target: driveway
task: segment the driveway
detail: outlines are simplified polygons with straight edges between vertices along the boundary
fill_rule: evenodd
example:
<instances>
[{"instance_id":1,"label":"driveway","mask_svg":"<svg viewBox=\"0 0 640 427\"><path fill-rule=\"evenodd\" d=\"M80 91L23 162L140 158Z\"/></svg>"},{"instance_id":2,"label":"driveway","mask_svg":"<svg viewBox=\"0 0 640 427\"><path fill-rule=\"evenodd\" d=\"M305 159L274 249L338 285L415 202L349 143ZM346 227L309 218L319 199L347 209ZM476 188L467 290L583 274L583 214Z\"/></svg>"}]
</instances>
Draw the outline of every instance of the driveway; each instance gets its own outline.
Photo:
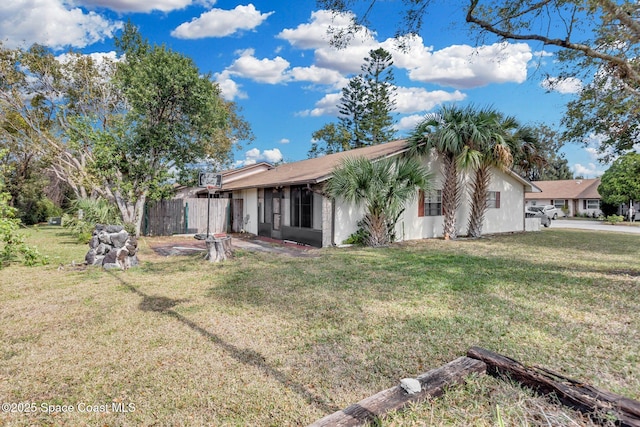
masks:
<instances>
[{"instance_id":1,"label":"driveway","mask_svg":"<svg viewBox=\"0 0 640 427\"><path fill-rule=\"evenodd\" d=\"M634 234L640 234L640 223L632 225L628 223L623 223L616 225L605 224L599 221L578 220L566 219L558 219L552 221L551 228L562 228L579 229L599 231L609 231Z\"/></svg>"}]
</instances>

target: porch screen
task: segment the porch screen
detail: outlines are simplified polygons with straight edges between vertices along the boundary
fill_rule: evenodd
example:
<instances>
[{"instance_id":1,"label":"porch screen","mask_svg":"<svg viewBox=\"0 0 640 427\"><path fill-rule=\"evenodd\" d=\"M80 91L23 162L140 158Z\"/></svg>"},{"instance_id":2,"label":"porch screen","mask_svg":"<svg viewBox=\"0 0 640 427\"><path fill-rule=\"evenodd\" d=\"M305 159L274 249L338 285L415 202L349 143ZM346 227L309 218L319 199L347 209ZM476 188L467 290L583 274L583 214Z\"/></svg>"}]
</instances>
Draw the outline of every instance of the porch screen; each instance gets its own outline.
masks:
<instances>
[{"instance_id":1,"label":"porch screen","mask_svg":"<svg viewBox=\"0 0 640 427\"><path fill-rule=\"evenodd\" d=\"M315 229L321 229L322 217L322 196L315 193L306 187L291 187L291 203L290 207L291 217L291 226L295 227Z\"/></svg>"}]
</instances>

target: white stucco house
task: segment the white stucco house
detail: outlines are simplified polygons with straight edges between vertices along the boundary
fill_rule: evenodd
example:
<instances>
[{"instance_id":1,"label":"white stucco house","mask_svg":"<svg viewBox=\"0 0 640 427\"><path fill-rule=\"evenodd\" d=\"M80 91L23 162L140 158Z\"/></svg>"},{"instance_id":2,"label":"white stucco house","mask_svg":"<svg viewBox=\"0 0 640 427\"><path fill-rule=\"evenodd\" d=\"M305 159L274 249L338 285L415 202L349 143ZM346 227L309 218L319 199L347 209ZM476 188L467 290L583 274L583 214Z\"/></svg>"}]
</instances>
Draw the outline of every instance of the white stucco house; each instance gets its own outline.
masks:
<instances>
[{"instance_id":1,"label":"white stucco house","mask_svg":"<svg viewBox=\"0 0 640 427\"><path fill-rule=\"evenodd\" d=\"M339 245L358 229L357 223L362 217L362 210L341 200L334 200L323 194L323 186L331 176L332 171L345 158L351 156L363 156L370 159L398 156L407 151L406 140L398 140L387 143L280 165L230 181L223 181L220 197L231 198L237 212L232 216L242 221L242 229L247 232L276 239L293 241L319 247ZM538 191L536 187L513 172L503 172L496 169L492 171L490 187L489 208L485 216L483 233L488 234L518 232L525 231L524 205L526 192ZM441 196L442 178L440 163L435 154L421 159L434 176L433 190L429 195L417 192L415 200L407 206L397 225L396 235L399 240L410 240L440 237L443 231L443 222ZM457 217L458 235L466 235L469 211L468 191L463 191L463 197ZM467 188L471 177L463 176L463 183Z\"/></svg>"}]
</instances>

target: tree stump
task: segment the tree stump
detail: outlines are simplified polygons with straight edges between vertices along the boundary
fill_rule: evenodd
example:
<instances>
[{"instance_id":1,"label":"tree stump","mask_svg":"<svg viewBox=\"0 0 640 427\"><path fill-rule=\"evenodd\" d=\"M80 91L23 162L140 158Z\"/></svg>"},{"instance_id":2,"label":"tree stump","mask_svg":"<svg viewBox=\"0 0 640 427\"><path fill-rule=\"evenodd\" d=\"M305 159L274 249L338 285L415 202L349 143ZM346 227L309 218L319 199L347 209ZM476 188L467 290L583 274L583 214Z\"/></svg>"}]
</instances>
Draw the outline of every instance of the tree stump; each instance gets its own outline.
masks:
<instances>
[{"instance_id":1,"label":"tree stump","mask_svg":"<svg viewBox=\"0 0 640 427\"><path fill-rule=\"evenodd\" d=\"M209 260L209 262L218 262L223 261L232 257L233 253L231 243L231 236L222 237L208 236L206 239L207 253L205 256L205 260Z\"/></svg>"}]
</instances>

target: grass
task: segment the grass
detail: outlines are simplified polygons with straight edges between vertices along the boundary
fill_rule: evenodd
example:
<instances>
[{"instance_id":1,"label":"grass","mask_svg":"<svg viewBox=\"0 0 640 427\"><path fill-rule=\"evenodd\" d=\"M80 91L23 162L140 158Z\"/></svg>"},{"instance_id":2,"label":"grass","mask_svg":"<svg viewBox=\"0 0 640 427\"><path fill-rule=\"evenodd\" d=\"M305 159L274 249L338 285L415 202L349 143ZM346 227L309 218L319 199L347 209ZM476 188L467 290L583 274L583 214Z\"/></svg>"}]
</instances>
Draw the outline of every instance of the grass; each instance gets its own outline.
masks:
<instances>
[{"instance_id":1,"label":"grass","mask_svg":"<svg viewBox=\"0 0 640 427\"><path fill-rule=\"evenodd\" d=\"M155 239L140 239L142 266L125 272L107 272L97 268L82 270L68 265L83 260L87 247L76 244L61 228L45 227L29 231L29 241L50 257L51 265L40 267L11 266L0 271L0 402L33 402L37 410L29 414L0 413L0 425L115 425L304 425L397 383L401 377L416 376L465 354L473 344L513 357L523 363L543 366L604 389L640 400L640 271L637 235L552 229L534 233L449 242L430 240L403 244L384 249L324 249L314 258L293 258L270 254L238 251L234 260L223 264L206 264L199 256L161 257L150 251ZM530 425L589 425L590 421L507 383L484 376L471 378L442 397L378 420L380 425ZM48 405L72 405L74 413L44 413ZM136 410L126 413L112 411L112 402ZM93 413L79 410L104 404Z\"/></svg>"}]
</instances>

